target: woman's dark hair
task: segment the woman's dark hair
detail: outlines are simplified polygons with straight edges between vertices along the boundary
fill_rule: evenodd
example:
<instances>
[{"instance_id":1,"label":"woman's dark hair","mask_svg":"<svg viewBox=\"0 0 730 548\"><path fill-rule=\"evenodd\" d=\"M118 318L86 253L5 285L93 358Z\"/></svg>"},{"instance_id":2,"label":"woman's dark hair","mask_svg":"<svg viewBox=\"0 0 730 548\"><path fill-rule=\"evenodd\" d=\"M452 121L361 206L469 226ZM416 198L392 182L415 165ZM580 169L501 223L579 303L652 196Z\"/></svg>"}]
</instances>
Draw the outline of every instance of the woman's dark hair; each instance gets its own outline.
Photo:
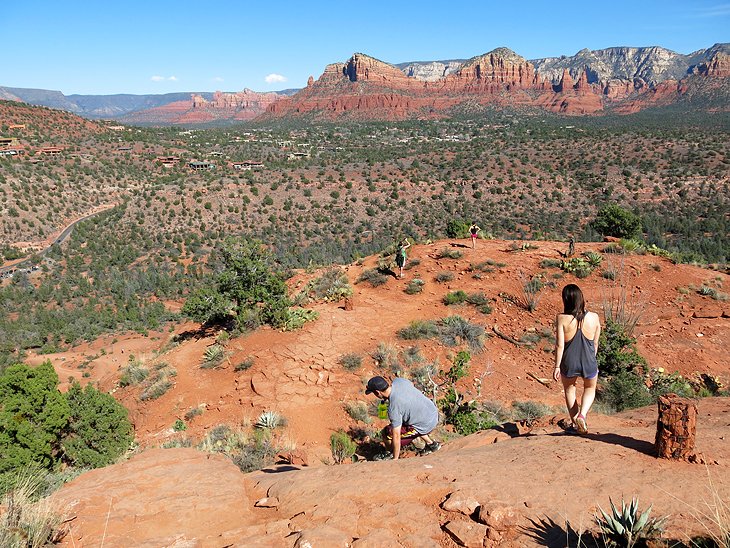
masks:
<instances>
[{"instance_id":1,"label":"woman's dark hair","mask_svg":"<svg viewBox=\"0 0 730 548\"><path fill-rule=\"evenodd\" d=\"M567 284L562 291L562 297L564 308L564 314L571 314L578 322L582 321L586 313L585 308L585 301L581 290L576 284Z\"/></svg>"}]
</instances>

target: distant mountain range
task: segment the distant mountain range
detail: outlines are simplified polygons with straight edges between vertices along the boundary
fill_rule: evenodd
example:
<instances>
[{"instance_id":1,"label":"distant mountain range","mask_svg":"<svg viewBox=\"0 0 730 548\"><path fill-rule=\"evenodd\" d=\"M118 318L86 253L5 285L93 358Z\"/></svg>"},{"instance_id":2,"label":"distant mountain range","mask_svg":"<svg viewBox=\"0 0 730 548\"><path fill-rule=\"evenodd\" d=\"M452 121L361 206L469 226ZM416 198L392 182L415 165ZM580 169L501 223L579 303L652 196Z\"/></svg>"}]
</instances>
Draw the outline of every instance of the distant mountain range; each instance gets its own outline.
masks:
<instances>
[{"instance_id":1,"label":"distant mountain range","mask_svg":"<svg viewBox=\"0 0 730 548\"><path fill-rule=\"evenodd\" d=\"M730 44L717 44L709 48L686 55L659 47L616 47L593 51L585 49L572 56L527 60L507 48L498 48L486 54L464 60L422 61L392 65L363 54L355 54L346 62L329 65L316 81L311 76L306 89L264 93L247 90L233 93L215 92L172 93L161 95L65 95L58 91L0 87L0 99L19 101L67 111L90 118L109 118L132 124L205 124L248 120L307 116L319 119L394 119L448 116L456 110L490 105L544 109L565 114L628 113L652 106L667 105L693 97L695 109L704 104L700 99L706 95L713 99L706 105L709 110L729 110Z\"/></svg>"}]
</instances>

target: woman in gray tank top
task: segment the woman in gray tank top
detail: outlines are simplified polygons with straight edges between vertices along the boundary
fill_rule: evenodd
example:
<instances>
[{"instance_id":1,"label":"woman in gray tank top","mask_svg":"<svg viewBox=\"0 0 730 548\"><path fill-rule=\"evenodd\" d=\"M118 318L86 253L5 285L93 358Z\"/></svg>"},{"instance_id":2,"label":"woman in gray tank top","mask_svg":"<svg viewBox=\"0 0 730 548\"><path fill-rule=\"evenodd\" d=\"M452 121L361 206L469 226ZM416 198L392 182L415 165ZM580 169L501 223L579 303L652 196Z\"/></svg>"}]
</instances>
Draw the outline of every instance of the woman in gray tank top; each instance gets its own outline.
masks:
<instances>
[{"instance_id":1,"label":"woman in gray tank top","mask_svg":"<svg viewBox=\"0 0 730 548\"><path fill-rule=\"evenodd\" d=\"M573 428L582 434L586 434L588 430L586 417L595 398L598 374L597 362L596 358L601 329L600 322L597 314L585 311L585 301L581 290L576 284L569 284L563 288L562 297L564 310L562 314L558 314L556 320L556 342L554 379L562 381L566 403ZM583 393L580 403L577 398L577 378L583 378Z\"/></svg>"}]
</instances>

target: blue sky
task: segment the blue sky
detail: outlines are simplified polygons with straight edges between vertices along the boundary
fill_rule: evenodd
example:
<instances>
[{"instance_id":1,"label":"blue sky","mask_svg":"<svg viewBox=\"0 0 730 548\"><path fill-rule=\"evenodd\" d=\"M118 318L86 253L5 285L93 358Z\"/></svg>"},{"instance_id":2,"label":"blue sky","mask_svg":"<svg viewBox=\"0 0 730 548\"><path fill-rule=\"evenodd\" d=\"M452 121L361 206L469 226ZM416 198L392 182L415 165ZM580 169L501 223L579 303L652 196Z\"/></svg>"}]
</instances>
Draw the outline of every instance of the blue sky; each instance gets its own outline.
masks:
<instances>
[{"instance_id":1,"label":"blue sky","mask_svg":"<svg viewBox=\"0 0 730 548\"><path fill-rule=\"evenodd\" d=\"M307 1L159 0L108 2L97 0L24 0L3 2L0 12L0 37L5 49L0 66L0 86L52 89L68 94L163 93L182 91L236 91L248 88L258 91L303 87L311 74L317 79L327 64L345 61L353 52L362 52L391 63L419 60L464 59L504 46L529 59L574 54L582 48L599 49L614 46L661 46L685 54L730 40L730 1L653 0L581 1L548 2L540 0L484 1L452 0L444 3L431 0Z\"/></svg>"}]
</instances>

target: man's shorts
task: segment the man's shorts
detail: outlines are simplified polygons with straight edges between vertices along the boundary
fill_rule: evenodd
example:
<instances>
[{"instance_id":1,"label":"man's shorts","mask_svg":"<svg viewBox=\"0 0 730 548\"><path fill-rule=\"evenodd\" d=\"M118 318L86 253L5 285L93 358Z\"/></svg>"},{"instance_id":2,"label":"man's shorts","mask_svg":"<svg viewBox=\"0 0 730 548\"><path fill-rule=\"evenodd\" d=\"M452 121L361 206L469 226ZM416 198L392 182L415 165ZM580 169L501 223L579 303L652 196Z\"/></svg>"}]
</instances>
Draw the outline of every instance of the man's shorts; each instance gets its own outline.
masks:
<instances>
[{"instance_id":1,"label":"man's shorts","mask_svg":"<svg viewBox=\"0 0 730 548\"><path fill-rule=\"evenodd\" d=\"M414 427L407 425L403 425L401 428L401 447L407 446L417 438L420 436ZM391 426L387 425L381 432L382 438L386 445L386 447L392 445L392 435Z\"/></svg>"}]
</instances>

